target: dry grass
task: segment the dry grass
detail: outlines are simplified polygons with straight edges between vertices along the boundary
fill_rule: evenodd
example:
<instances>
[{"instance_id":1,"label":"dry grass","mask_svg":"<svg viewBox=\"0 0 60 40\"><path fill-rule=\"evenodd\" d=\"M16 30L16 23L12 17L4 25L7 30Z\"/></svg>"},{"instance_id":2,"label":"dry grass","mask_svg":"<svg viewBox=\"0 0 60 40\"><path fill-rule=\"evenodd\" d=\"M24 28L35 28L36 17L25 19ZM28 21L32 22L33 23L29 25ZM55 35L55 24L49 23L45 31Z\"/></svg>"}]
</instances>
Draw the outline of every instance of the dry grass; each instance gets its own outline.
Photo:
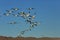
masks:
<instances>
[{"instance_id":1,"label":"dry grass","mask_svg":"<svg viewBox=\"0 0 60 40\"><path fill-rule=\"evenodd\" d=\"M60 40L60 38L50 38L46 37L40 38L29 37L23 38L25 37L18 37L14 38L12 37L8 37L0 36L0 40Z\"/></svg>"}]
</instances>

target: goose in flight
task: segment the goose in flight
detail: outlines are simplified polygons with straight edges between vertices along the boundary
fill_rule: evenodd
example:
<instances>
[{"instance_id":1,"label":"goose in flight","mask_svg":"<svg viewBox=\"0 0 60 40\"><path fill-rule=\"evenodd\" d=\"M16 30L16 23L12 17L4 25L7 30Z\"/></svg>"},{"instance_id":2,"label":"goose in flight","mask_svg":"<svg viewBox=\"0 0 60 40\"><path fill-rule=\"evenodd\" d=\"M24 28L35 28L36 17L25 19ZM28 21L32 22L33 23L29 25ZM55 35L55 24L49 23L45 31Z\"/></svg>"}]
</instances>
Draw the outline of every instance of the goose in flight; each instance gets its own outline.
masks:
<instances>
[{"instance_id":1,"label":"goose in flight","mask_svg":"<svg viewBox=\"0 0 60 40\"><path fill-rule=\"evenodd\" d=\"M12 10L16 11L20 9L18 8L12 8Z\"/></svg>"},{"instance_id":2,"label":"goose in flight","mask_svg":"<svg viewBox=\"0 0 60 40\"><path fill-rule=\"evenodd\" d=\"M13 22L9 22L8 24L18 24L22 22L11 21Z\"/></svg>"},{"instance_id":3,"label":"goose in flight","mask_svg":"<svg viewBox=\"0 0 60 40\"><path fill-rule=\"evenodd\" d=\"M9 13L4 13L3 15L7 16L11 15Z\"/></svg>"},{"instance_id":4,"label":"goose in flight","mask_svg":"<svg viewBox=\"0 0 60 40\"><path fill-rule=\"evenodd\" d=\"M33 10L35 8L28 8L28 10Z\"/></svg>"},{"instance_id":5,"label":"goose in flight","mask_svg":"<svg viewBox=\"0 0 60 40\"><path fill-rule=\"evenodd\" d=\"M31 25L31 27L37 26L41 23L39 22L32 22Z\"/></svg>"},{"instance_id":6,"label":"goose in flight","mask_svg":"<svg viewBox=\"0 0 60 40\"><path fill-rule=\"evenodd\" d=\"M11 10L6 10L6 12L11 14L12 13L14 12Z\"/></svg>"},{"instance_id":7,"label":"goose in flight","mask_svg":"<svg viewBox=\"0 0 60 40\"><path fill-rule=\"evenodd\" d=\"M20 16L17 14L12 14L13 16L18 17Z\"/></svg>"},{"instance_id":8,"label":"goose in flight","mask_svg":"<svg viewBox=\"0 0 60 40\"><path fill-rule=\"evenodd\" d=\"M34 18L35 20L35 15L31 16L30 14L28 17L27 15L27 20L25 21L30 21L31 22Z\"/></svg>"},{"instance_id":9,"label":"goose in flight","mask_svg":"<svg viewBox=\"0 0 60 40\"><path fill-rule=\"evenodd\" d=\"M29 17L29 14L24 13L26 12L21 12L19 13L18 13L21 17L25 19L28 15Z\"/></svg>"},{"instance_id":10,"label":"goose in flight","mask_svg":"<svg viewBox=\"0 0 60 40\"><path fill-rule=\"evenodd\" d=\"M18 22L13 21L11 22L7 23L9 24L16 24Z\"/></svg>"}]
</instances>

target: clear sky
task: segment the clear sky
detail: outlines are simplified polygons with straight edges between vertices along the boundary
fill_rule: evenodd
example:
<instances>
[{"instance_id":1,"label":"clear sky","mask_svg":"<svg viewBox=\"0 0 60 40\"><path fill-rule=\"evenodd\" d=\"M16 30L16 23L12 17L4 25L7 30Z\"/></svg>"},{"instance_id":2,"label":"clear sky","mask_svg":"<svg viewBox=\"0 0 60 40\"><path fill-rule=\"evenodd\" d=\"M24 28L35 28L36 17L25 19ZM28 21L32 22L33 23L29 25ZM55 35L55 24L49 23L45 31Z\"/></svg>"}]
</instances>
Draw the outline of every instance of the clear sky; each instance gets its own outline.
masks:
<instances>
[{"instance_id":1,"label":"clear sky","mask_svg":"<svg viewBox=\"0 0 60 40\"><path fill-rule=\"evenodd\" d=\"M27 37L32 37L30 36L35 37L43 37L41 36L46 37L60 37L60 0L0 0L0 15L4 13L6 9L15 8L15 7L19 8L23 8L20 10L23 11L21 10L26 11L26 7L27 8L31 7L36 8L33 12L34 12L38 13L36 15L36 20L41 22L41 24L33 29L32 30L32 31L27 32L23 35ZM24 22L22 21L25 21L21 18L16 18L11 16L7 17L2 15L2 17L0 17L0 36L17 36L19 33L21 31L29 27L25 27L26 23L25 25ZM23 22L23 23L14 25L7 24L7 22L8 22L13 20L18 21L19 23L19 21Z\"/></svg>"}]
</instances>

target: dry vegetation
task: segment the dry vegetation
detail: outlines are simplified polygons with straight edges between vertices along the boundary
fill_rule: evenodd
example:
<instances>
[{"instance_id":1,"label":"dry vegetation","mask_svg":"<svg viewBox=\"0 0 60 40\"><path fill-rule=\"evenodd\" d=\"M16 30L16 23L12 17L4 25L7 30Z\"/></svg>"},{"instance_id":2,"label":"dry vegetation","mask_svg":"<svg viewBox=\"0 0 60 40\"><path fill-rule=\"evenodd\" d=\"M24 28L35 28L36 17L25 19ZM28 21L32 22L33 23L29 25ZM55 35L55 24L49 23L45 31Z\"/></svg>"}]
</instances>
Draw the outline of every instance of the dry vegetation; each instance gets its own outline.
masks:
<instances>
[{"instance_id":1,"label":"dry vegetation","mask_svg":"<svg viewBox=\"0 0 60 40\"><path fill-rule=\"evenodd\" d=\"M10 37L6 37L0 36L0 40L60 40L60 38L50 38L46 37L40 38L28 37L24 38L26 37L15 37L17 38Z\"/></svg>"}]
</instances>

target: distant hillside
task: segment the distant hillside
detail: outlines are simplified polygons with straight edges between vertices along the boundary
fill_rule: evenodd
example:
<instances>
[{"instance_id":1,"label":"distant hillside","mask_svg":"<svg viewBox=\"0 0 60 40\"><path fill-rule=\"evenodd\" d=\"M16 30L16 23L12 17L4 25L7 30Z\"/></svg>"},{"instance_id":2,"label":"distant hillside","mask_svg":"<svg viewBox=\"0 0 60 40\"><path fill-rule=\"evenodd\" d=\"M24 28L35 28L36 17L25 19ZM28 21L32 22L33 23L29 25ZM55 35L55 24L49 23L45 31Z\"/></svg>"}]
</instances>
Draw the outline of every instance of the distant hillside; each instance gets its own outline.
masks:
<instances>
[{"instance_id":1,"label":"distant hillside","mask_svg":"<svg viewBox=\"0 0 60 40\"><path fill-rule=\"evenodd\" d=\"M0 36L0 40L60 40L60 38L50 38L46 37L40 38L28 37L18 37L14 38L12 37L8 37Z\"/></svg>"}]
</instances>

